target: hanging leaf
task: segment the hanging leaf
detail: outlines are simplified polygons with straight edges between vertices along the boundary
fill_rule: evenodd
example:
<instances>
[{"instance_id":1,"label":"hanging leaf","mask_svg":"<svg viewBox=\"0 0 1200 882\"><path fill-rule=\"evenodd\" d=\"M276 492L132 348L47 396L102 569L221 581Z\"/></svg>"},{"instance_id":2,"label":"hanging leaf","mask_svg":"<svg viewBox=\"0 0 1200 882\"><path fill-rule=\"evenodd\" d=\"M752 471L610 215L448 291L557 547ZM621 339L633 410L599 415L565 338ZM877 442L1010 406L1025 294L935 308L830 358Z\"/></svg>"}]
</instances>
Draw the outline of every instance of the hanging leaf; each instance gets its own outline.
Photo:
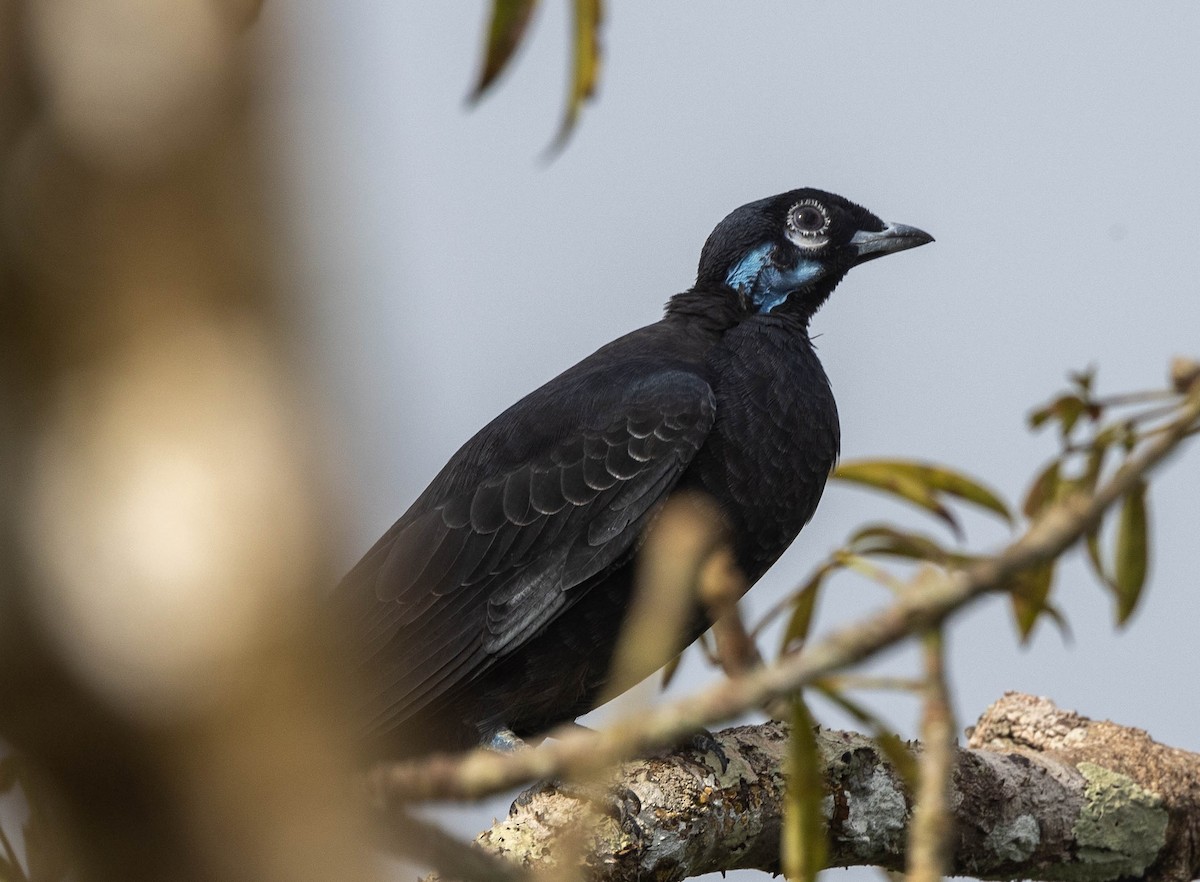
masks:
<instances>
[{"instance_id":1,"label":"hanging leaf","mask_svg":"<svg viewBox=\"0 0 1200 882\"><path fill-rule=\"evenodd\" d=\"M1100 527L1098 526L1092 530L1088 532L1085 538L1085 544L1088 560L1097 579L1116 595L1117 591L1115 581L1108 573L1103 561L1100 546Z\"/></svg>"},{"instance_id":2,"label":"hanging leaf","mask_svg":"<svg viewBox=\"0 0 1200 882\"><path fill-rule=\"evenodd\" d=\"M812 882L826 864L826 824L822 809L825 794L822 759L816 738L814 721L801 695L797 694L791 698L792 713L781 847L781 862L784 874L790 882Z\"/></svg>"},{"instance_id":3,"label":"hanging leaf","mask_svg":"<svg viewBox=\"0 0 1200 882\"><path fill-rule=\"evenodd\" d=\"M962 566L976 560L975 556L948 551L930 537L917 533L904 531L885 525L870 525L853 534L846 547L851 553L864 556L882 555L929 562L942 566Z\"/></svg>"},{"instance_id":4,"label":"hanging leaf","mask_svg":"<svg viewBox=\"0 0 1200 882\"><path fill-rule=\"evenodd\" d=\"M815 612L818 595L825 580L831 573L840 568L840 564L831 560L819 568L796 594L793 600L793 610L785 629L781 644L780 653L784 654L797 648L807 640Z\"/></svg>"},{"instance_id":5,"label":"hanging leaf","mask_svg":"<svg viewBox=\"0 0 1200 882\"><path fill-rule=\"evenodd\" d=\"M600 67L600 31L603 15L601 0L574 0L574 23L572 76L564 115L558 134L550 148L550 154L560 151L574 130L583 104L594 95Z\"/></svg>"},{"instance_id":6,"label":"hanging leaf","mask_svg":"<svg viewBox=\"0 0 1200 882\"><path fill-rule=\"evenodd\" d=\"M1021 509L1027 518L1034 519L1056 499L1060 485L1061 463L1060 459L1055 459L1041 472L1030 486Z\"/></svg>"},{"instance_id":7,"label":"hanging leaf","mask_svg":"<svg viewBox=\"0 0 1200 882\"><path fill-rule=\"evenodd\" d=\"M506 68L514 56L516 50L523 40L538 0L493 0L484 61L477 84L467 99L472 102L478 101Z\"/></svg>"},{"instance_id":8,"label":"hanging leaf","mask_svg":"<svg viewBox=\"0 0 1200 882\"><path fill-rule=\"evenodd\" d=\"M962 531L957 519L938 499L936 495L929 487L906 475L889 469L877 462L863 463L844 463L838 466L831 477L864 485L897 496L930 512L942 519L957 537L961 537Z\"/></svg>"},{"instance_id":9,"label":"hanging leaf","mask_svg":"<svg viewBox=\"0 0 1200 882\"><path fill-rule=\"evenodd\" d=\"M1023 570L1016 575L1009 587L1009 591L1019 634L1022 642L1027 642L1038 620L1048 609L1047 601L1053 581L1054 563L1050 562L1040 566Z\"/></svg>"},{"instance_id":10,"label":"hanging leaf","mask_svg":"<svg viewBox=\"0 0 1200 882\"><path fill-rule=\"evenodd\" d=\"M1146 577L1148 565L1148 529L1146 500L1147 484L1140 480L1125 496L1119 516L1115 550L1114 579L1118 603L1117 624L1124 624L1129 618L1139 601Z\"/></svg>"},{"instance_id":11,"label":"hanging leaf","mask_svg":"<svg viewBox=\"0 0 1200 882\"><path fill-rule=\"evenodd\" d=\"M998 516L1011 526L1012 518L1007 506L996 494L975 480L948 468L904 460L860 460L841 463L834 471L832 477L857 483L898 496L931 512L944 520L958 537L962 535L957 521L941 501L940 494L951 496L973 504Z\"/></svg>"}]
</instances>

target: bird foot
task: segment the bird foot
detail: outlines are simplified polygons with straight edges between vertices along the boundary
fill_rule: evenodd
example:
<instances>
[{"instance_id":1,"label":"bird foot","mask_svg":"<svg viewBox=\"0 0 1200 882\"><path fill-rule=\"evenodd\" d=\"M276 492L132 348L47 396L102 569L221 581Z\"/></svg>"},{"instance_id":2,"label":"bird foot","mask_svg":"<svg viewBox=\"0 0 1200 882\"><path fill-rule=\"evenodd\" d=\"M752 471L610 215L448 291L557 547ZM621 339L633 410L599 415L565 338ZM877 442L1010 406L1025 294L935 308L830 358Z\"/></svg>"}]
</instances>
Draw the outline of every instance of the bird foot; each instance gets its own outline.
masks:
<instances>
[{"instance_id":1,"label":"bird foot","mask_svg":"<svg viewBox=\"0 0 1200 882\"><path fill-rule=\"evenodd\" d=\"M728 770L729 758L722 744L710 730L704 729L688 738L688 746L702 754L713 754L719 762L722 775Z\"/></svg>"}]
</instances>

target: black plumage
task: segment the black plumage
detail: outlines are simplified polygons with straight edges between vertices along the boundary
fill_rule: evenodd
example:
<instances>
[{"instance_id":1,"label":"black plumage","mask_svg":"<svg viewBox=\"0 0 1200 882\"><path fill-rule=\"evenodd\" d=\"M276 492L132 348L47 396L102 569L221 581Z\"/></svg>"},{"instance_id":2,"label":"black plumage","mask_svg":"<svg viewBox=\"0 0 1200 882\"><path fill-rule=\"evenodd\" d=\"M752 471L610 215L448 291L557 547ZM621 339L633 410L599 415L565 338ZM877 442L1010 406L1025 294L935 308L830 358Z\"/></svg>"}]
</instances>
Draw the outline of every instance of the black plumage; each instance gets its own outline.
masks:
<instances>
[{"instance_id":1,"label":"black plumage","mask_svg":"<svg viewBox=\"0 0 1200 882\"><path fill-rule=\"evenodd\" d=\"M694 287L671 298L662 319L603 347L506 410L463 446L407 511L348 574L335 595L350 615L355 655L366 684L365 737L370 755L394 757L470 747L506 729L527 737L591 709L603 686L632 591L632 560L643 531L670 494L683 489L702 490L718 503L731 529L738 563L752 584L782 554L814 512L839 449L836 403L808 335L809 320L850 268L873 258L932 241L927 233L888 223L834 194L803 188L743 206L717 225L704 247ZM707 625L698 613L686 638L693 641Z\"/></svg>"}]
</instances>

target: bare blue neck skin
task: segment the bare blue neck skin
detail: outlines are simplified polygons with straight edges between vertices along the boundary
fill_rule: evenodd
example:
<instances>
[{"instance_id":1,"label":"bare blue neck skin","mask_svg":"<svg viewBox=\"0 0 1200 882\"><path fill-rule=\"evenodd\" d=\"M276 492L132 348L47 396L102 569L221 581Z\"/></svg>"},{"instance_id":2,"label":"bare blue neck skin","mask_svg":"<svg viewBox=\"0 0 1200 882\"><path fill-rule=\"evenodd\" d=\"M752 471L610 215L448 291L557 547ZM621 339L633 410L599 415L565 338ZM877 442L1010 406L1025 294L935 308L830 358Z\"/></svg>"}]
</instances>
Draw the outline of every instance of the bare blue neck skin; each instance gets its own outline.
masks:
<instances>
[{"instance_id":1,"label":"bare blue neck skin","mask_svg":"<svg viewBox=\"0 0 1200 882\"><path fill-rule=\"evenodd\" d=\"M749 300L760 314L767 314L786 300L791 293L815 280L823 274L824 266L817 261L801 258L790 268L779 267L772 261L771 256L775 246L767 244L749 251L727 274L726 284L737 291Z\"/></svg>"}]
</instances>

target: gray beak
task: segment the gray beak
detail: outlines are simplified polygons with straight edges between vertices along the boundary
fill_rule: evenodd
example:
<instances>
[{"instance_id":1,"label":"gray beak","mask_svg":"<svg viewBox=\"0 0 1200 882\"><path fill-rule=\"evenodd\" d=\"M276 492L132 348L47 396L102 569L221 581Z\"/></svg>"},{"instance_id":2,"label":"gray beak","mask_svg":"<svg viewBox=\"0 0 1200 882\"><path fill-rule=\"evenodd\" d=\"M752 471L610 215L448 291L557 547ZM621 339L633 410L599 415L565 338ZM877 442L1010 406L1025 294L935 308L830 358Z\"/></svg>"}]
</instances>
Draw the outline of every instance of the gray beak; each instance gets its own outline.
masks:
<instances>
[{"instance_id":1,"label":"gray beak","mask_svg":"<svg viewBox=\"0 0 1200 882\"><path fill-rule=\"evenodd\" d=\"M885 255L917 247L934 241L934 237L919 229L908 225L888 223L883 230L876 232L860 231L854 234L847 245L856 253L856 265Z\"/></svg>"}]
</instances>

